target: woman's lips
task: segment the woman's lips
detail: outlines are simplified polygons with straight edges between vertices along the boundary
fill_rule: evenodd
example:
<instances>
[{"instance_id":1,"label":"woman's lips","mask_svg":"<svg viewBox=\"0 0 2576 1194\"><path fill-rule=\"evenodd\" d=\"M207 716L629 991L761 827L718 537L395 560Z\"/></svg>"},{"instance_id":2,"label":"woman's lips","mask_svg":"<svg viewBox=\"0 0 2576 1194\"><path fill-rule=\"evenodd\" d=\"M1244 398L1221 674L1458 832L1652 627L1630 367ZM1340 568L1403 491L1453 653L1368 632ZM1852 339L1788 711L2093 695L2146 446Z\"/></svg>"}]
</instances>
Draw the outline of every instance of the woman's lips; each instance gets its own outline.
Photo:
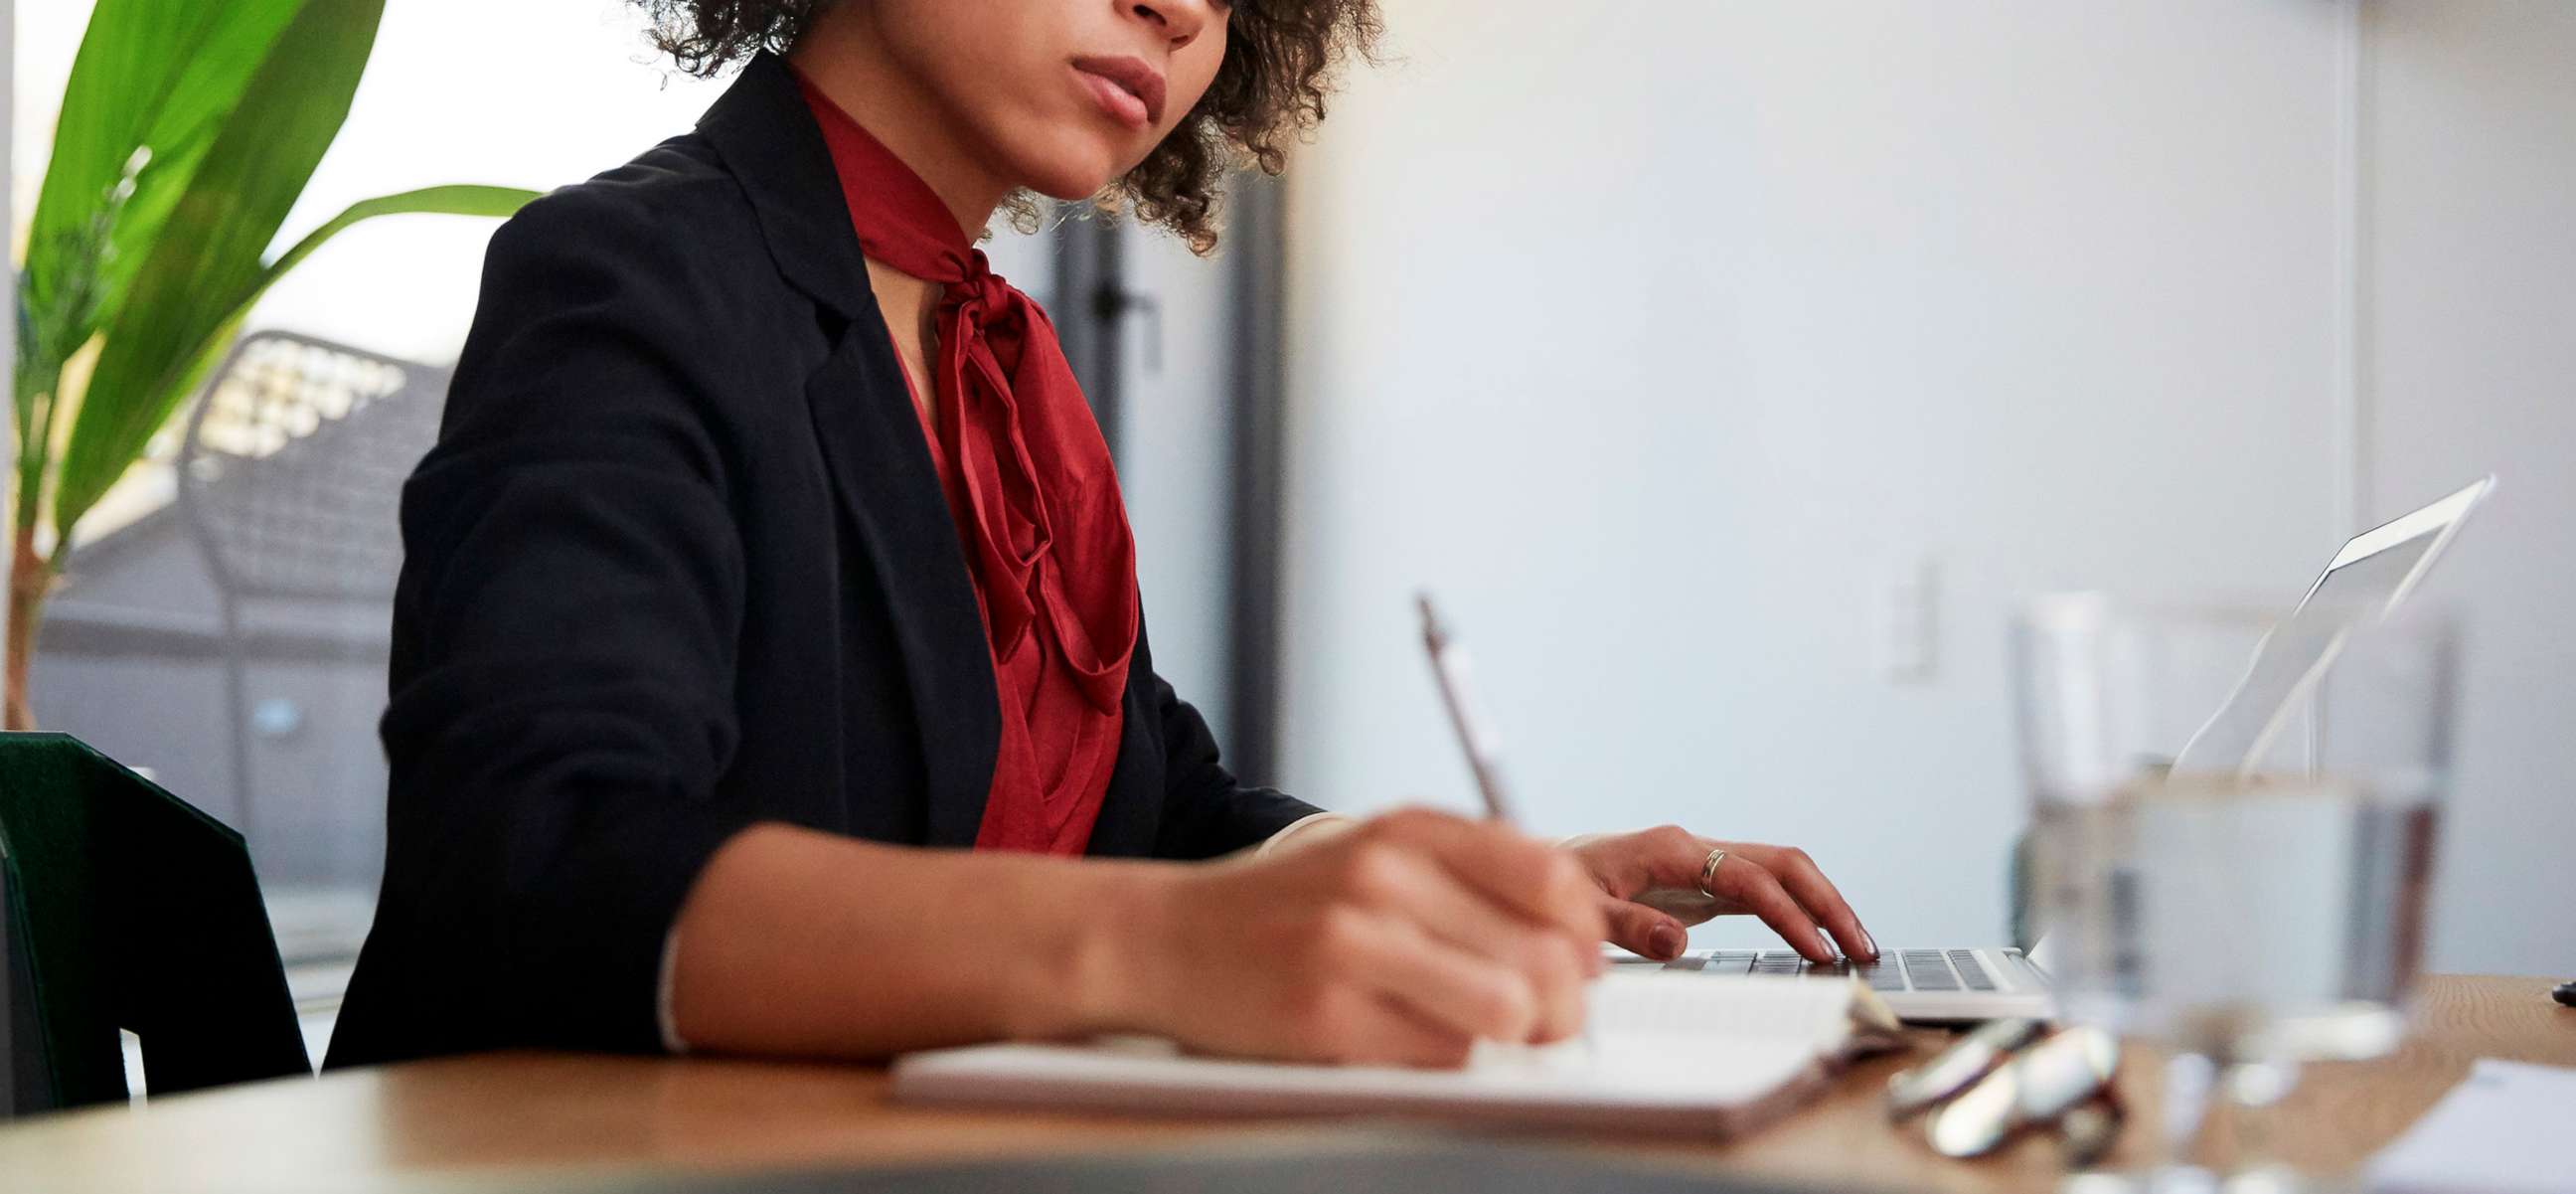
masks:
<instances>
[{"instance_id":1,"label":"woman's lips","mask_svg":"<svg viewBox=\"0 0 2576 1194\"><path fill-rule=\"evenodd\" d=\"M1132 128L1145 128L1160 121L1166 87L1162 74L1141 60L1133 57L1087 57L1074 60L1071 65L1107 114Z\"/></svg>"}]
</instances>

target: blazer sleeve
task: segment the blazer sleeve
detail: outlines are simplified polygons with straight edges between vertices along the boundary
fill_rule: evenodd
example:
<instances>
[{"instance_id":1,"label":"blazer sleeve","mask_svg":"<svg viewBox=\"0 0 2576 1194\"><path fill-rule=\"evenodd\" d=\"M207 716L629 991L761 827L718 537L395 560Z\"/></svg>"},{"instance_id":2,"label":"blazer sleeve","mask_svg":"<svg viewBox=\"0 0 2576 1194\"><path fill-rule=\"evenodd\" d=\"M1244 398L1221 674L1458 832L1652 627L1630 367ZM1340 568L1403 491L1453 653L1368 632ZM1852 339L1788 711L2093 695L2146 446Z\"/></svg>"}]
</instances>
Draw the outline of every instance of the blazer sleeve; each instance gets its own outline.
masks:
<instances>
[{"instance_id":1,"label":"blazer sleeve","mask_svg":"<svg viewBox=\"0 0 2576 1194\"><path fill-rule=\"evenodd\" d=\"M644 213L577 193L538 201L501 229L488 252L483 305L453 388L441 440L404 489L405 566L397 597L394 684L381 730L391 772L385 903L440 962L438 987L471 1016L525 1044L641 1051L659 1048L654 1001L663 940L702 865L748 818L710 799L738 741L732 695L746 568L728 503L726 465L707 401L727 384L718 283L698 276Z\"/></svg>"},{"instance_id":2,"label":"blazer sleeve","mask_svg":"<svg viewBox=\"0 0 2576 1194\"><path fill-rule=\"evenodd\" d=\"M1155 850L1157 857L1201 860L1259 844L1294 822L1323 810L1276 790L1242 786L1221 761L1218 747L1202 716L1157 674L1152 681L1153 705L1159 717L1166 749L1166 798Z\"/></svg>"}]
</instances>

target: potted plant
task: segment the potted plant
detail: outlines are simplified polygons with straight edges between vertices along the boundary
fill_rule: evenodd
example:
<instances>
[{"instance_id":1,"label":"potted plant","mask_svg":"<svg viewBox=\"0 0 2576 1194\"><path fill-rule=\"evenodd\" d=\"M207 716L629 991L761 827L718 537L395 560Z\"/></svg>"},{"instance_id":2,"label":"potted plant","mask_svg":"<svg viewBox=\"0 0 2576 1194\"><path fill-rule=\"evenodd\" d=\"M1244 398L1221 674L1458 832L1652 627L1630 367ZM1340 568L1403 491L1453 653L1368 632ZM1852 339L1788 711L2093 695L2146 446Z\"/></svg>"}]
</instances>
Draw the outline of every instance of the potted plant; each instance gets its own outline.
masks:
<instances>
[{"instance_id":1,"label":"potted plant","mask_svg":"<svg viewBox=\"0 0 2576 1194\"><path fill-rule=\"evenodd\" d=\"M442 186L388 195L355 204L272 259L266 252L344 122L377 35L385 0L98 0L70 75L18 282L19 341L13 394L18 458L9 485L13 539L5 625L5 729L33 729L27 679L45 604L81 519L131 467L199 385L266 289L344 228L377 216L409 212L506 217L535 193L489 186Z\"/></svg>"}]
</instances>

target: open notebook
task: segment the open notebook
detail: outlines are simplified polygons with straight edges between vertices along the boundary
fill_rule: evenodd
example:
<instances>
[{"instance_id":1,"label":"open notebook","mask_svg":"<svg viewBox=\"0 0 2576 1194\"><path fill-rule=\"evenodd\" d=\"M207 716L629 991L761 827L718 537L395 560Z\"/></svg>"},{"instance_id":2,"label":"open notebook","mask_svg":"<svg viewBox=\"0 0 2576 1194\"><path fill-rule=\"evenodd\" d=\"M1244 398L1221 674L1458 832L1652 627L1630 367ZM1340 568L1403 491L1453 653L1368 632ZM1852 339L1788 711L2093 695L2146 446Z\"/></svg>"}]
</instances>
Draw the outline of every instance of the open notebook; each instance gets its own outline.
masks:
<instances>
[{"instance_id":1,"label":"open notebook","mask_svg":"<svg viewBox=\"0 0 2576 1194\"><path fill-rule=\"evenodd\" d=\"M1593 984L1584 1037L1544 1047L1481 1044L1464 1069L1442 1070L1278 1064L1185 1055L1167 1042L1125 1037L1083 1045L1001 1044L905 1055L894 1067L894 1096L903 1101L1088 1107L1140 1111L1239 1114L1415 1113L1557 1125L1726 1133L1740 1131L1790 1106L1843 1059L1895 1041L1896 1022L1862 985L1752 977L1725 979L1613 972Z\"/></svg>"}]
</instances>

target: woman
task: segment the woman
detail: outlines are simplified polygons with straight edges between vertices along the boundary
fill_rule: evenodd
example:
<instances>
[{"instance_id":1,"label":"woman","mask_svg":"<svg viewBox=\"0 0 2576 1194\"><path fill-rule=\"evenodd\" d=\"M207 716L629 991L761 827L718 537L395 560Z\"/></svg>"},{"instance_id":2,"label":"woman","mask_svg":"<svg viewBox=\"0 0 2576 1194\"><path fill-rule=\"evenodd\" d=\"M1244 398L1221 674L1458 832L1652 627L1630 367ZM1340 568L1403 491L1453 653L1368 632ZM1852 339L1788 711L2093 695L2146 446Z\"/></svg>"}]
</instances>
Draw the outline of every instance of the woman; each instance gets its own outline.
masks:
<instances>
[{"instance_id":1,"label":"woman","mask_svg":"<svg viewBox=\"0 0 2576 1194\"><path fill-rule=\"evenodd\" d=\"M1216 177L1229 149L1278 170L1281 141L1322 116L1325 72L1376 20L1364 0L650 0L665 47L700 72L748 61L694 132L530 206L497 234L440 441L407 487L386 747L392 772L384 895L335 1035L334 1065L515 1045L865 1056L974 1040L1140 1030L1238 1054L1361 1062L1455 1064L1475 1038L1552 1040L1575 1030L1603 937L1662 958L1682 948L1682 923L1630 896L1707 886L1690 915L1757 912L1809 957L1876 952L1850 910L1801 852L1661 830L1546 846L1492 825L1421 811L1354 822L1231 778L1199 716L1156 676L1136 593L1132 546L1107 453L1042 311L987 270L971 238L1027 191L1077 201L1113 185L1141 215L1207 247Z\"/></svg>"}]
</instances>

